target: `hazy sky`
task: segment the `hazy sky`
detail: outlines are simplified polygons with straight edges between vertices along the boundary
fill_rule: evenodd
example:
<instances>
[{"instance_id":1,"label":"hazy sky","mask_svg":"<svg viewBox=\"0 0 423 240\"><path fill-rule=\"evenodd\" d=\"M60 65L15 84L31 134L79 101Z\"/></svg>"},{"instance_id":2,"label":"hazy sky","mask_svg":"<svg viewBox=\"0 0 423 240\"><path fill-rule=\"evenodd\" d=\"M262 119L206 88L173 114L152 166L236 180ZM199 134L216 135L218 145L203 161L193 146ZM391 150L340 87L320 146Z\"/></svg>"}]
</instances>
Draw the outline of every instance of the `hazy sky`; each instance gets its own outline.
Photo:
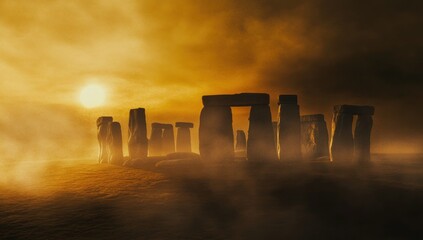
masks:
<instances>
[{"instance_id":1,"label":"hazy sky","mask_svg":"<svg viewBox=\"0 0 423 240\"><path fill-rule=\"evenodd\" d=\"M113 115L122 123L124 134L127 130L127 114L131 107L146 107L148 122L194 121L197 125L201 106L201 95L208 94L248 92L267 92L271 95L275 120L278 94L295 93L299 95L302 114L324 113L330 129L332 105L345 103L375 105L376 111L373 138L373 151L394 151L421 152L423 140L422 107L423 69L421 65L423 48L423 3L419 1L337 1L229 0L219 1L175 0L103 1L36 1L0 0L0 147L6 157L49 158L95 155L94 119L100 115ZM79 90L89 83L103 84L108 94L106 105L95 109L84 109L78 101ZM236 128L246 129L248 110L235 109Z\"/></svg>"}]
</instances>

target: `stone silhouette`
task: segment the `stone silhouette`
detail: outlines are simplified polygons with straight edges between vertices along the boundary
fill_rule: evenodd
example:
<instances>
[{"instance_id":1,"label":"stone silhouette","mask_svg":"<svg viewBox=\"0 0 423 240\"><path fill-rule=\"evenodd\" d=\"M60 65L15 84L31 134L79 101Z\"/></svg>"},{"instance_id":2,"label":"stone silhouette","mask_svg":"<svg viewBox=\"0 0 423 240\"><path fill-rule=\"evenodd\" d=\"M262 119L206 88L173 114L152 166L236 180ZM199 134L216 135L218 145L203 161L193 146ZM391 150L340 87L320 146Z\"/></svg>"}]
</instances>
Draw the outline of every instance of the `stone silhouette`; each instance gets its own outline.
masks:
<instances>
[{"instance_id":1,"label":"stone silhouette","mask_svg":"<svg viewBox=\"0 0 423 240\"><path fill-rule=\"evenodd\" d=\"M108 126L113 120L114 119L110 116L103 116L98 118L96 122L97 126L97 136L99 144L99 160L98 158L99 163L107 163L109 158L108 149L107 139L108 131Z\"/></svg>"},{"instance_id":2,"label":"stone silhouette","mask_svg":"<svg viewBox=\"0 0 423 240\"><path fill-rule=\"evenodd\" d=\"M108 125L108 131L107 138L108 150L109 156L108 163L112 164L121 165L123 164L123 156L122 141L122 137L121 126L119 122L109 122Z\"/></svg>"},{"instance_id":3,"label":"stone silhouette","mask_svg":"<svg viewBox=\"0 0 423 240\"><path fill-rule=\"evenodd\" d=\"M190 152L192 151L191 140L191 136L190 129L193 128L194 124L193 123L185 122L176 122L174 127L178 128L177 131L176 152Z\"/></svg>"},{"instance_id":4,"label":"stone silhouette","mask_svg":"<svg viewBox=\"0 0 423 240\"><path fill-rule=\"evenodd\" d=\"M130 159L139 159L146 158L148 153L148 141L147 136L146 117L144 108L138 108L136 109L131 109L129 114L128 135L128 150Z\"/></svg>"},{"instance_id":5,"label":"stone silhouette","mask_svg":"<svg viewBox=\"0 0 423 240\"><path fill-rule=\"evenodd\" d=\"M149 142L149 156L160 156L175 152L175 144L173 128L172 124L154 123L152 123L152 131L151 136Z\"/></svg>"},{"instance_id":6,"label":"stone silhouette","mask_svg":"<svg viewBox=\"0 0 423 240\"><path fill-rule=\"evenodd\" d=\"M163 130L162 141L162 152L163 154L167 154L175 152L175 140L173 126L172 124L164 124Z\"/></svg>"},{"instance_id":7,"label":"stone silhouette","mask_svg":"<svg viewBox=\"0 0 423 240\"><path fill-rule=\"evenodd\" d=\"M279 98L278 131L277 142L278 149L278 153L280 160L297 160L301 159L300 119L299 107L297 99L297 95L280 95Z\"/></svg>"},{"instance_id":8,"label":"stone silhouette","mask_svg":"<svg viewBox=\"0 0 423 240\"><path fill-rule=\"evenodd\" d=\"M302 155L304 159L313 160L320 158L329 156L328 137L328 132L326 123L323 114L316 114L314 115L307 115L301 116L301 145Z\"/></svg>"},{"instance_id":9,"label":"stone silhouette","mask_svg":"<svg viewBox=\"0 0 423 240\"><path fill-rule=\"evenodd\" d=\"M236 138L236 142L235 151L246 151L247 144L245 143L247 142L245 132L242 130L237 130Z\"/></svg>"},{"instance_id":10,"label":"stone silhouette","mask_svg":"<svg viewBox=\"0 0 423 240\"><path fill-rule=\"evenodd\" d=\"M332 128L330 148L331 160L334 161L350 161L354 159L358 162L366 162L370 161L370 139L373 122L372 116L374 115L374 107L370 106L340 105L334 106L334 112L332 122ZM353 117L358 114L354 136L353 135L352 131Z\"/></svg>"},{"instance_id":11,"label":"stone silhouette","mask_svg":"<svg viewBox=\"0 0 423 240\"><path fill-rule=\"evenodd\" d=\"M200 153L202 159L212 161L234 159L234 140L232 122L232 115L231 106L251 106L250 118L249 137L247 144L247 153L248 159L252 161L265 160L273 160L276 156L276 152L273 142L273 134L270 109L269 106L269 95L260 93L243 93L231 95L217 95L203 96L202 100L204 106L201 112L199 133Z\"/></svg>"}]
</instances>

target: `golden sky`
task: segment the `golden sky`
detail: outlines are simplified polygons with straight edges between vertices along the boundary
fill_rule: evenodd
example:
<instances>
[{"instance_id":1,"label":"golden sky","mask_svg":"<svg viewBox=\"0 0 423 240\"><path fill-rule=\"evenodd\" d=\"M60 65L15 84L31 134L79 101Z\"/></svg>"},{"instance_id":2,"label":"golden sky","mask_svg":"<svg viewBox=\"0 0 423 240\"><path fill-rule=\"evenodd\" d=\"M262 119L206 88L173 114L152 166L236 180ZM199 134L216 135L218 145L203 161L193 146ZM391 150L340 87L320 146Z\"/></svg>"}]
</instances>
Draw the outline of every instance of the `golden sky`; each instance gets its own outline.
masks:
<instances>
[{"instance_id":1,"label":"golden sky","mask_svg":"<svg viewBox=\"0 0 423 240\"><path fill-rule=\"evenodd\" d=\"M166 1L24 1L0 0L0 96L1 106L0 130L3 134L0 146L11 158L19 156L46 158L58 156L67 157L75 153L86 156L95 151L94 120L98 115L112 115L121 122L125 135L127 130L127 115L130 108L143 107L147 109L147 123L155 122L193 121L198 125L202 94L250 92L266 92L271 94L273 115L276 120L276 103L278 94L299 93L302 114L325 113L329 128L332 105L342 103L375 105L380 118L375 117L374 146L376 151L392 151L402 144L401 150L412 152L420 148L420 140L407 143L403 141L413 129L408 129L397 142L386 141L386 136L397 136L397 132L385 134L383 130L418 121L410 116L405 116L409 121L402 122L397 116L405 111L399 106L420 99L413 89L422 85L417 81L406 77L422 75L414 66L416 54L405 48L404 42L412 45L417 43L404 26L414 26L422 20L409 9L399 9L397 14L391 14L397 6L366 6L347 1L345 6L333 1L326 5L313 1L196 1L192 0ZM90 82L100 84L108 91L105 106L85 110L78 100L79 91ZM234 113L236 128L246 128L248 110L236 109ZM390 16L394 24L387 28L372 10L379 9L381 17ZM385 68L393 69L404 84L388 78ZM380 71L367 70L366 66L372 69L382 66ZM393 114L392 121L381 121ZM360 13L366 22L353 13ZM194 130L194 143L198 136ZM377 88L382 84L387 87L382 89ZM397 35L406 35L402 40ZM400 49L396 53L390 49ZM363 66L361 61L369 61ZM389 98L394 93L400 95Z\"/></svg>"}]
</instances>

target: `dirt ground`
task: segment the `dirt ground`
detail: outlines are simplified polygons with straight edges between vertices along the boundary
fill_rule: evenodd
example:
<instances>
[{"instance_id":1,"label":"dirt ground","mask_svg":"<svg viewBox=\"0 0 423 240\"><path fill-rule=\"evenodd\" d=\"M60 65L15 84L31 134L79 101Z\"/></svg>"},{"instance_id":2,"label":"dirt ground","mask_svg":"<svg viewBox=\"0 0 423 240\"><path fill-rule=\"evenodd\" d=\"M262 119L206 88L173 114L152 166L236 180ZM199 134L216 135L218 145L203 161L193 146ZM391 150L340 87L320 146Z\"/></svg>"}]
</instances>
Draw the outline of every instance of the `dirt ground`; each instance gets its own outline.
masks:
<instances>
[{"instance_id":1,"label":"dirt ground","mask_svg":"<svg viewBox=\"0 0 423 240\"><path fill-rule=\"evenodd\" d=\"M292 163L274 164L265 166L240 163L169 170L162 173L152 168L140 169L98 164L92 159L36 163L25 161L0 165L0 239L423 239L423 156L376 155L372 165L364 168L340 166L332 163Z\"/></svg>"}]
</instances>

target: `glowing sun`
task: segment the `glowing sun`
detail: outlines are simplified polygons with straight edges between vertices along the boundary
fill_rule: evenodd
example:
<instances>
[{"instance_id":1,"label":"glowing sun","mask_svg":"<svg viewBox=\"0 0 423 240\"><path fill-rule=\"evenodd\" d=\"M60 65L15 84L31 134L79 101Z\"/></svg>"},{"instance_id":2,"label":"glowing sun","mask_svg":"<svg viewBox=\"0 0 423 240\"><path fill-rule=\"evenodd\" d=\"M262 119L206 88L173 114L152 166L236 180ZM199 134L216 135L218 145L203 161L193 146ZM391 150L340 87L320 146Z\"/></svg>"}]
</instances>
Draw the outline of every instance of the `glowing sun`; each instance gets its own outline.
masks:
<instances>
[{"instance_id":1,"label":"glowing sun","mask_svg":"<svg viewBox=\"0 0 423 240\"><path fill-rule=\"evenodd\" d=\"M79 97L80 102L84 107L88 108L92 108L96 107L101 106L104 104L106 97L106 92L103 86L92 84L86 86L81 89Z\"/></svg>"}]
</instances>

